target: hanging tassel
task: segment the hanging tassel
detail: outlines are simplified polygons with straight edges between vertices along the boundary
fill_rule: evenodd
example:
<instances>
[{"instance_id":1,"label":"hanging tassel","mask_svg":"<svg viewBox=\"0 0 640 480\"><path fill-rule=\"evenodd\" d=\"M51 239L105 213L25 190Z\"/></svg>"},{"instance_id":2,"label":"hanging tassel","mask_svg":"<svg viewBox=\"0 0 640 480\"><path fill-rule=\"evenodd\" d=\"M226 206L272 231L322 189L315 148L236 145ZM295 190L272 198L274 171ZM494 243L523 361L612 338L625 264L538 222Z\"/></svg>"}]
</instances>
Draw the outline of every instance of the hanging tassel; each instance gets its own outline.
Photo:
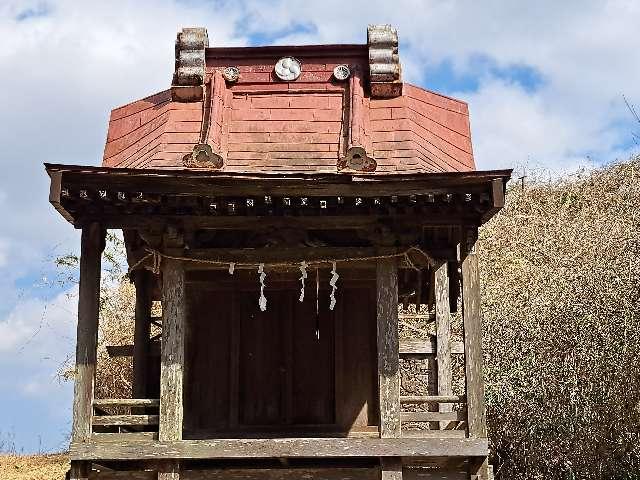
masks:
<instances>
[{"instance_id":1,"label":"hanging tassel","mask_svg":"<svg viewBox=\"0 0 640 480\"><path fill-rule=\"evenodd\" d=\"M301 282L301 290L299 298L299 301L302 302L304 301L305 289L305 280L308 276L306 271L307 265L305 261L302 261L300 267L299 267L301 274L300 280Z\"/></svg>"},{"instance_id":2,"label":"hanging tassel","mask_svg":"<svg viewBox=\"0 0 640 480\"><path fill-rule=\"evenodd\" d=\"M229 265L229 270L228 270L230 275L233 275L235 270L235 263L233 262L232 261Z\"/></svg>"},{"instance_id":3,"label":"hanging tassel","mask_svg":"<svg viewBox=\"0 0 640 480\"><path fill-rule=\"evenodd\" d=\"M336 303L335 293L337 289L337 282L339 278L336 269L336 262L332 262L332 276L329 283L332 289L330 296L330 304L329 308L333 311L335 307Z\"/></svg>"},{"instance_id":4,"label":"hanging tassel","mask_svg":"<svg viewBox=\"0 0 640 480\"><path fill-rule=\"evenodd\" d=\"M264 273L264 265L265 264L261 263L258 268L258 273L260 274L259 278L260 284L260 290L259 307L262 312L266 311L267 304L267 300L264 294L264 292L266 273Z\"/></svg>"}]
</instances>

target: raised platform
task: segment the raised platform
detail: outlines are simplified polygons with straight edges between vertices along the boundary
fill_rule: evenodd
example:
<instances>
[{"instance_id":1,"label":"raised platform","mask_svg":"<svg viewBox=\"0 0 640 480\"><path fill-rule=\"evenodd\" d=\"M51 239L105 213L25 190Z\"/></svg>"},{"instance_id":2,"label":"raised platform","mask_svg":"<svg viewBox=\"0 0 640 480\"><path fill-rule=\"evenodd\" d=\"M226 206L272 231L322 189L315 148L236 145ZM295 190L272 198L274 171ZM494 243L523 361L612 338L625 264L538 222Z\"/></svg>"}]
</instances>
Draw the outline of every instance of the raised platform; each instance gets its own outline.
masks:
<instances>
[{"instance_id":1,"label":"raised platform","mask_svg":"<svg viewBox=\"0 0 640 480\"><path fill-rule=\"evenodd\" d=\"M342 458L391 457L413 459L436 457L455 457L459 458L486 457L488 449L488 439L426 438L389 438L385 439L355 438L288 438L286 439L244 439L196 440L165 442L153 441L129 441L72 443L70 447L70 459L94 461L103 460L192 460L217 459L312 458Z\"/></svg>"}]
</instances>

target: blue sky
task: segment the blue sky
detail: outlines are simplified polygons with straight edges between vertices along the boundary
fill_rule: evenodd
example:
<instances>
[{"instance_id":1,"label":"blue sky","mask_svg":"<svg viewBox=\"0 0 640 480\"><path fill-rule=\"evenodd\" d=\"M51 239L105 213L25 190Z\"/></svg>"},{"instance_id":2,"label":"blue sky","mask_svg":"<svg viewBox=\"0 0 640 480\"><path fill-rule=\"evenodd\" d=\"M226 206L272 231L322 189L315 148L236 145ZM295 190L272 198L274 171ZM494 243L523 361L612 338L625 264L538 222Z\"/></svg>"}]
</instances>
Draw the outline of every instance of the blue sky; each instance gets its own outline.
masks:
<instances>
[{"instance_id":1,"label":"blue sky","mask_svg":"<svg viewBox=\"0 0 640 480\"><path fill-rule=\"evenodd\" d=\"M104 144L109 109L167 88L172 75L175 32L183 26L206 26L213 45L245 45L366 42L366 23L391 23L399 28L404 80L469 101L475 155L478 168L541 167L560 172L626 158L637 151L631 132L640 132L624 104L622 95L640 105L640 50L637 46L637 26L640 22L640 2L629 1L566 1L512 2L489 0L482 2L420 0L351 0L273 0L203 1L151 0L98 2L6 0L0 4L0 154L0 308L0 439L12 436L18 448L28 451L64 449L70 424L71 385L57 380L55 372L74 350L76 300L73 289L57 283L52 258L78 248L79 235L47 204L48 181L41 162L99 165Z\"/></svg>"}]
</instances>

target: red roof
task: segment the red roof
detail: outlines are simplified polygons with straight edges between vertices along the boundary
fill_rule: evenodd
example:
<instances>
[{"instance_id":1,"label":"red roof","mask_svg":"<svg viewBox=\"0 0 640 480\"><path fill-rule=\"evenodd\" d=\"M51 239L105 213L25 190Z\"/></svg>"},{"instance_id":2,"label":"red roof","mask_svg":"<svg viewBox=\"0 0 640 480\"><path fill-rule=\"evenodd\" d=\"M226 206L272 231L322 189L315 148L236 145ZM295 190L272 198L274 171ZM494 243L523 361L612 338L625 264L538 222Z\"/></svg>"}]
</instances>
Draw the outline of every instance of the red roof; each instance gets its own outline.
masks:
<instances>
[{"instance_id":1,"label":"red roof","mask_svg":"<svg viewBox=\"0 0 640 480\"><path fill-rule=\"evenodd\" d=\"M334 172L346 167L342 162L352 148L359 149L376 162L374 173L454 172L475 170L471 144L468 110L466 103L408 84L401 85L401 95L391 98L373 98L369 86L370 56L367 45L228 48L206 48L205 81L186 102L176 87L115 109L111 113L103 163L107 167L184 169L195 166L185 160L199 143L206 143L220 159L220 170L230 172ZM294 81L281 80L274 74L274 64L285 55L295 57L301 64L301 75ZM347 65L351 72L350 78L340 82L334 75L336 65ZM236 81L225 80L223 74L226 67L237 67L240 74Z\"/></svg>"}]
</instances>

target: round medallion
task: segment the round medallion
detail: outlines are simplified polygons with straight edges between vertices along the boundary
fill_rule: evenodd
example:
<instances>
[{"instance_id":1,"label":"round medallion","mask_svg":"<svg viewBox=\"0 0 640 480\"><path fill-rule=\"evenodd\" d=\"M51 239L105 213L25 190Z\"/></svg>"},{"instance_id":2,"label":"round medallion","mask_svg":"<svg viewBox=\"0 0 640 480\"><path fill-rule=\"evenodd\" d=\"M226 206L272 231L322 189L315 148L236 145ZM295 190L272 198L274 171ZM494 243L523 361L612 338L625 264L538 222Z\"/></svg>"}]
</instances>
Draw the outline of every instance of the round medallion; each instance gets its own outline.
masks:
<instances>
[{"instance_id":1,"label":"round medallion","mask_svg":"<svg viewBox=\"0 0 640 480\"><path fill-rule=\"evenodd\" d=\"M282 80L287 81L291 81L295 80L300 76L301 72L301 65L299 61L293 57L283 57L276 63L275 68L275 72L277 77Z\"/></svg>"},{"instance_id":2,"label":"round medallion","mask_svg":"<svg viewBox=\"0 0 640 480\"><path fill-rule=\"evenodd\" d=\"M239 79L240 73L239 69L237 67L233 66L229 66L224 69L223 74L223 76L227 82L235 82Z\"/></svg>"},{"instance_id":3,"label":"round medallion","mask_svg":"<svg viewBox=\"0 0 640 480\"><path fill-rule=\"evenodd\" d=\"M333 73L334 77L339 81L343 81L349 78L351 72L348 66L343 64L344 65L339 65L334 68Z\"/></svg>"}]
</instances>

